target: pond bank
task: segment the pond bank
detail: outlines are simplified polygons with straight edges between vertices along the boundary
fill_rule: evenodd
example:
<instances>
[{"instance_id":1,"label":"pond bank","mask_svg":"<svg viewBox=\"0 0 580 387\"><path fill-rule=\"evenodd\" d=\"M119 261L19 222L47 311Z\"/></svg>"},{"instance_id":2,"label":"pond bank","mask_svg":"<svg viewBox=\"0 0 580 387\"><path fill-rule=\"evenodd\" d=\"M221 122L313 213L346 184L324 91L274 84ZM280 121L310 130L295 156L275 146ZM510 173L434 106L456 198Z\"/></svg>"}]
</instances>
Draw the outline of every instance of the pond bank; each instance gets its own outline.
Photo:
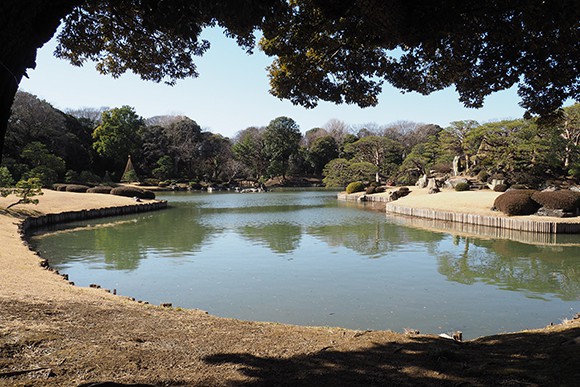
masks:
<instances>
[{"instance_id":1,"label":"pond bank","mask_svg":"<svg viewBox=\"0 0 580 387\"><path fill-rule=\"evenodd\" d=\"M185 310L140 304L125 297L115 296L100 289L74 287L61 277L41 268L39 257L22 243L19 232L20 220L0 213L0 385L23 385L52 386L111 381L119 383L144 383L152 385L370 385L472 385L477 386L511 384L546 385L574 385L578 379L577 360L580 350L580 319L537 330L490 336L460 343L430 335L419 335L411 329L405 334L386 331L354 331L340 328L291 326L282 324L253 322L214 317L198 310ZM135 205L132 199L108 195L47 192L38 206L15 206L22 216Z\"/></svg>"},{"instance_id":2,"label":"pond bank","mask_svg":"<svg viewBox=\"0 0 580 387\"><path fill-rule=\"evenodd\" d=\"M453 190L444 190L440 193L428 195L428 190L415 187L409 187L411 191L409 195L392 202L388 198L389 192L367 195L360 193L347 195L343 193L338 195L338 200L357 201L364 195L364 201L385 203L385 208L388 213L448 222L467 224L479 227L488 227L527 232L553 234L580 233L580 218L559 218L536 216L508 216L496 211L491 210L495 199L500 193L488 190L457 192Z\"/></svg>"}]
</instances>

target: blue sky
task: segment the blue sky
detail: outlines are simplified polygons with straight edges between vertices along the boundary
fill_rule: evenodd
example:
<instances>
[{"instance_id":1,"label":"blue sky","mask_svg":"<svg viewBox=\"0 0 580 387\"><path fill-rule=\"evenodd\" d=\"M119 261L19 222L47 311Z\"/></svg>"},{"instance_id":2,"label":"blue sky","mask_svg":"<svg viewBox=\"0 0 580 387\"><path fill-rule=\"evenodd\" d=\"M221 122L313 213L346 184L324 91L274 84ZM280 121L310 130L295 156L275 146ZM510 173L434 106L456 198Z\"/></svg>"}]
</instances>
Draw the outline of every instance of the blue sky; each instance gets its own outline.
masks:
<instances>
[{"instance_id":1,"label":"blue sky","mask_svg":"<svg viewBox=\"0 0 580 387\"><path fill-rule=\"evenodd\" d=\"M350 105L338 105L322 102L316 109L306 109L278 99L268 93L269 88L266 68L272 60L258 50L250 56L237 46L234 41L223 36L218 29L204 31L204 37L210 40L212 47L203 57L197 59L199 78L181 80L174 86L144 81L132 74L126 74L117 79L99 74L90 62L79 68L52 56L56 43L52 40L39 50L36 69L28 71L29 79L24 78L19 89L37 95L59 109L106 106L110 107L133 106L142 117L170 114L186 115L197 122L203 129L232 137L236 132L251 126L265 126L273 119L280 116L288 116L295 120L303 132L315 127L321 127L331 119L337 119L355 127L369 123L384 125L398 121L410 121L438 124L445 127L454 120L473 119L481 123L495 120L521 118L524 110L518 106L519 99L515 89L493 94L487 98L484 107L480 109L466 109L458 100L457 94L452 88L425 96L415 93L403 94L386 84L376 107L363 109Z\"/></svg>"}]
</instances>

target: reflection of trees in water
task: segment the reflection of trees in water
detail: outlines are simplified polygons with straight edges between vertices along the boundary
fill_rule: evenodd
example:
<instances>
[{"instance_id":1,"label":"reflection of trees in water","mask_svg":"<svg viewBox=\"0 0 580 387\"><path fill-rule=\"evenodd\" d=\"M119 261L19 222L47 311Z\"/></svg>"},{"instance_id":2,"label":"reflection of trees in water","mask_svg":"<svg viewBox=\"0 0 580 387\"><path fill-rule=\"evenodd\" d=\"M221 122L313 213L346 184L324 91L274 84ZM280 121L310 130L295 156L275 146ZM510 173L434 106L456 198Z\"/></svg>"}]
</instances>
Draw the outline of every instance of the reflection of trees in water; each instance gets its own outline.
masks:
<instances>
[{"instance_id":1,"label":"reflection of trees in water","mask_svg":"<svg viewBox=\"0 0 580 387\"><path fill-rule=\"evenodd\" d=\"M199 216L194 208L180 207L154 213L137 215L132 220L119 223L111 219L97 221L94 227L87 228L71 233L60 233L51 237L45 242L46 250L54 250L48 255L56 258L50 261L58 265L58 256L63 257L63 249L70 247L87 261L98 261L100 256L104 256L104 260L111 269L120 270L135 270L139 265L139 261L146 257L148 251L152 250L167 255L177 256L192 252L199 251L201 247L213 233L211 228L200 224L198 220ZM64 256L63 261L68 259ZM112 223L112 227L107 226Z\"/></svg>"},{"instance_id":2,"label":"reflection of trees in water","mask_svg":"<svg viewBox=\"0 0 580 387\"><path fill-rule=\"evenodd\" d=\"M309 228L308 232L326 243L330 246L343 246L352 250L362 255L372 258L380 258L388 253L405 247L410 244L418 244L430 246L440 240L445 236L421 230L397 226L381 220L374 223L348 224L339 224L314 227Z\"/></svg>"},{"instance_id":3,"label":"reflection of trees in water","mask_svg":"<svg viewBox=\"0 0 580 387\"><path fill-rule=\"evenodd\" d=\"M551 293L566 301L580 300L580 258L577 254L577 248L572 247L528 245L506 240L480 240L475 238L454 236L454 243L459 249L439 250L435 252L439 265L439 272L452 281L467 284L482 282L498 286L503 289L518 291L525 291L540 294Z\"/></svg>"},{"instance_id":4,"label":"reflection of trees in water","mask_svg":"<svg viewBox=\"0 0 580 387\"><path fill-rule=\"evenodd\" d=\"M287 222L282 222L255 226L247 225L239 228L238 231L239 235L249 240L256 242L269 248L275 253L282 254L290 253L297 249L300 243L302 232L301 227Z\"/></svg>"}]
</instances>

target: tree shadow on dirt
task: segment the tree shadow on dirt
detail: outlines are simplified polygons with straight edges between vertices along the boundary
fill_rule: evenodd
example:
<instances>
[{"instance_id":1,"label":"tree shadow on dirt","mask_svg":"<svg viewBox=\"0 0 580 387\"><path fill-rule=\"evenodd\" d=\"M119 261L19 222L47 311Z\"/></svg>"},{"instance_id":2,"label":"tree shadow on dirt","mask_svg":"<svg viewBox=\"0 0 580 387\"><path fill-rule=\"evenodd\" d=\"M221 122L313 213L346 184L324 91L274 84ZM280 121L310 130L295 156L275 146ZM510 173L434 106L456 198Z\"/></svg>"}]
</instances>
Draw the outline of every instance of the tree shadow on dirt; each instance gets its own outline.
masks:
<instances>
[{"instance_id":1,"label":"tree shadow on dirt","mask_svg":"<svg viewBox=\"0 0 580 387\"><path fill-rule=\"evenodd\" d=\"M262 356L240 353L223 353L206 357L204 361L217 366L236 365L239 371L248 381L223 381L228 386L298 386L302 385L331 386L383 386L388 385L407 386L428 385L449 386L493 385L528 386L577 386L580 375L580 344L573 341L580 336L580 328L573 328L560 332L527 332L491 336L463 343L435 337L419 336L413 337L407 342L373 343L370 347L353 351L341 351L330 347L308 354L286 358Z\"/></svg>"}]
</instances>

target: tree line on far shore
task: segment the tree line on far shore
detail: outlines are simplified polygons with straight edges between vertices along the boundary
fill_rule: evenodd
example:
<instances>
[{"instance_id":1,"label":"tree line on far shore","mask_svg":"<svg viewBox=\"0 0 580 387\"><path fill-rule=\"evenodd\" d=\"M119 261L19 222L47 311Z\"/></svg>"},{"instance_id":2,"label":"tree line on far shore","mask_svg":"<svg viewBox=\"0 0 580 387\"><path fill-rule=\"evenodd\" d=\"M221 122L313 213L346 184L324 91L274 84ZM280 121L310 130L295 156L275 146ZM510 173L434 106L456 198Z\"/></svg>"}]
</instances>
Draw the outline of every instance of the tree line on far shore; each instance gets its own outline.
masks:
<instances>
[{"instance_id":1,"label":"tree line on far shore","mask_svg":"<svg viewBox=\"0 0 580 387\"><path fill-rule=\"evenodd\" d=\"M192 187L218 183L232 185L241 180L262 183L275 176L283 182L290 177L320 177L328 187L344 187L352 181L377 181L390 184L413 184L419 176L433 172L450 173L454 160L464 174L503 178L510 183L537 186L550 179L580 179L580 102L566 108L553 120L522 119L481 123L471 120L452 122L449 127L405 121L386 125L368 124L354 128L334 118L322 127L309 129L303 134L295 121L288 117L274 118L267 126L242 129L232 139L204 130L193 119L183 116L161 116L144 119L130 106L115 108L87 108L62 112L28 92L18 92L9 122L0 175L0 186L36 178L45 188L57 182L98 184L104 181L119 181L129 156L141 180L149 184L176 182L189 183Z\"/></svg>"}]
</instances>

